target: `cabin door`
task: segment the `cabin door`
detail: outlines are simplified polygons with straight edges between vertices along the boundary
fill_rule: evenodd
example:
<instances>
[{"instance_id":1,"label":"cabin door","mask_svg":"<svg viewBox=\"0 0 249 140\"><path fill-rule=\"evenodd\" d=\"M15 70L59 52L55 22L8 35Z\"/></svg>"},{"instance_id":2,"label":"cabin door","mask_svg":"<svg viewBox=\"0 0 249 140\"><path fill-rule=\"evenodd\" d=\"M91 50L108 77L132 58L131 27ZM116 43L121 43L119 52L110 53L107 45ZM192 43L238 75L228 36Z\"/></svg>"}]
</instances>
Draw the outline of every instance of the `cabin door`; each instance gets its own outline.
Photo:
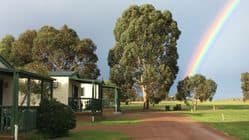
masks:
<instances>
[{"instance_id":1,"label":"cabin door","mask_svg":"<svg viewBox=\"0 0 249 140\"><path fill-rule=\"evenodd\" d=\"M73 88L73 98L78 98L78 87L74 85Z\"/></svg>"}]
</instances>

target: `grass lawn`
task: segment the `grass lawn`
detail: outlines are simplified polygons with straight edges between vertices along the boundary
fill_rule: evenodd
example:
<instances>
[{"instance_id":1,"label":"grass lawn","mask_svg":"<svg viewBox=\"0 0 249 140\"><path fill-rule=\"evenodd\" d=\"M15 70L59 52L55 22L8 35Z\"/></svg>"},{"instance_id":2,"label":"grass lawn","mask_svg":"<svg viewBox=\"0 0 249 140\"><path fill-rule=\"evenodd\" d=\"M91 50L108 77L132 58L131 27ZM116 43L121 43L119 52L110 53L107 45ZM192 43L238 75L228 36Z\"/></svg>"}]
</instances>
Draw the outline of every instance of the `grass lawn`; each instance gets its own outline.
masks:
<instances>
[{"instance_id":1,"label":"grass lawn","mask_svg":"<svg viewBox=\"0 0 249 140\"><path fill-rule=\"evenodd\" d=\"M154 106L150 106L151 111L152 110L165 110L165 105L171 105L171 109L175 104L181 104L183 109L183 111L178 111L178 113L183 113L188 116L197 121L204 123L224 132L229 135L237 137L242 140L248 140L249 138L249 102L243 103L245 102L237 101L218 101L199 103L198 106L198 111L194 112L190 112L190 111L189 107L185 106L183 102L174 102L168 101L170 102L162 102L159 104ZM132 103L128 106L124 105L121 106L123 110L133 110L142 109L142 105L143 106L141 102L134 102L136 103ZM216 110L213 110L213 104L216 108Z\"/></svg>"},{"instance_id":2,"label":"grass lawn","mask_svg":"<svg viewBox=\"0 0 249 140\"><path fill-rule=\"evenodd\" d=\"M94 123L90 122L86 122L84 121L80 122L80 125L96 125L100 124L107 125L115 125L130 124L136 124L142 122L142 120L136 119L136 115L134 118L125 118L125 116L121 115L119 116L118 116L111 118L102 118L95 121Z\"/></svg>"},{"instance_id":3,"label":"grass lawn","mask_svg":"<svg viewBox=\"0 0 249 140\"><path fill-rule=\"evenodd\" d=\"M75 132L70 133L68 137L64 137L57 140L130 140L130 138L120 133L114 132L107 132L96 130L87 130L89 131Z\"/></svg>"},{"instance_id":4,"label":"grass lawn","mask_svg":"<svg viewBox=\"0 0 249 140\"><path fill-rule=\"evenodd\" d=\"M134 124L142 122L142 120L135 119L131 119L119 118L115 118L113 119L107 119L97 122L96 123L108 125L114 125L117 124L115 125L130 124Z\"/></svg>"},{"instance_id":5,"label":"grass lawn","mask_svg":"<svg viewBox=\"0 0 249 140\"><path fill-rule=\"evenodd\" d=\"M159 104L154 106L150 105L150 110L158 110L165 111L165 106L167 105L171 106L171 110L175 104L181 104L183 109L182 111L177 111L177 113L181 113L186 115L197 121L204 123L219 130L220 130L229 135L234 136L242 140L249 140L249 102L244 103L239 101L218 101L199 103L198 106L198 111L194 112L188 111L191 109L182 102L168 101L164 101ZM70 132L69 136L57 139L55 140L80 140L82 139L87 140L126 140L130 139L129 137L117 132L108 132L96 130L90 131L74 132ZM132 116L135 118L126 118L125 115L121 115L114 118L105 118L98 121L94 123L86 123L82 122L83 124L88 125L102 124L107 125L113 125L118 124L116 125L129 124L140 123L139 116ZM121 110L126 111L141 111L143 106L142 102L134 102L128 105L121 104ZM38 136L34 135L29 140L43 140L42 136ZM215 106L216 110L213 110L213 105Z\"/></svg>"},{"instance_id":6,"label":"grass lawn","mask_svg":"<svg viewBox=\"0 0 249 140\"><path fill-rule=\"evenodd\" d=\"M249 138L249 103L237 102L228 101L224 102L218 102L218 101L213 103L218 109L214 111L209 109L209 110L202 108L206 108L211 105L207 103L203 103L199 106L200 110L196 112L192 113L186 112L184 113L189 116L193 119L207 124L226 133L227 134L240 138L242 140L248 140Z\"/></svg>"},{"instance_id":7,"label":"grass lawn","mask_svg":"<svg viewBox=\"0 0 249 140\"><path fill-rule=\"evenodd\" d=\"M88 131L74 132L70 132L68 136L57 138L53 139L56 140L130 140L131 138L123 134L116 132L108 132L97 130L86 130ZM31 133L22 138L25 140L48 140L49 138L39 133Z\"/></svg>"}]
</instances>

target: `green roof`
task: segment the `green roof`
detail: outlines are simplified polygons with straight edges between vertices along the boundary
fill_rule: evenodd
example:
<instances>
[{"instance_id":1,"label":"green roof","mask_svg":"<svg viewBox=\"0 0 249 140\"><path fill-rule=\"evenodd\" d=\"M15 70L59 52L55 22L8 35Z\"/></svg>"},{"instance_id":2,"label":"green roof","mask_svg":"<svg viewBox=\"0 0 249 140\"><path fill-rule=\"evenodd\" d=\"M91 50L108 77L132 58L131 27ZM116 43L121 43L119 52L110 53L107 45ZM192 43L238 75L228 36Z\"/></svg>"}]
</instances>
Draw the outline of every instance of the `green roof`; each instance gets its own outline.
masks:
<instances>
[{"instance_id":1,"label":"green roof","mask_svg":"<svg viewBox=\"0 0 249 140\"><path fill-rule=\"evenodd\" d=\"M77 77L70 77L71 80L73 80L77 81L81 83L94 83L101 84L104 82L100 80L84 79Z\"/></svg>"},{"instance_id":2,"label":"green roof","mask_svg":"<svg viewBox=\"0 0 249 140\"><path fill-rule=\"evenodd\" d=\"M40 80L51 81L56 80L52 78L51 77L42 75L35 73L30 72L22 70L17 70L18 73L19 71L20 77L26 78L29 77L27 78L32 78Z\"/></svg>"},{"instance_id":3,"label":"green roof","mask_svg":"<svg viewBox=\"0 0 249 140\"><path fill-rule=\"evenodd\" d=\"M0 55L0 62L7 68L5 69L9 69L13 70L14 68L5 58Z\"/></svg>"},{"instance_id":4,"label":"green roof","mask_svg":"<svg viewBox=\"0 0 249 140\"><path fill-rule=\"evenodd\" d=\"M5 67L0 67L0 72L3 73L12 75L15 71L16 72L20 74L20 77L27 78L32 78L40 80L51 81L56 80L54 79L49 77L34 73L23 70L18 70L13 67L5 58L0 55L0 63Z\"/></svg>"},{"instance_id":5,"label":"green roof","mask_svg":"<svg viewBox=\"0 0 249 140\"><path fill-rule=\"evenodd\" d=\"M49 71L49 76L68 76L69 77L74 75L78 73L70 71L51 71L50 73Z\"/></svg>"},{"instance_id":6,"label":"green roof","mask_svg":"<svg viewBox=\"0 0 249 140\"><path fill-rule=\"evenodd\" d=\"M94 83L101 84L104 82L100 80L86 79L80 78L79 74L77 72L67 71L51 71L50 73L49 71L49 76L60 77L68 77L72 80L79 81L77 82L84 83Z\"/></svg>"}]
</instances>

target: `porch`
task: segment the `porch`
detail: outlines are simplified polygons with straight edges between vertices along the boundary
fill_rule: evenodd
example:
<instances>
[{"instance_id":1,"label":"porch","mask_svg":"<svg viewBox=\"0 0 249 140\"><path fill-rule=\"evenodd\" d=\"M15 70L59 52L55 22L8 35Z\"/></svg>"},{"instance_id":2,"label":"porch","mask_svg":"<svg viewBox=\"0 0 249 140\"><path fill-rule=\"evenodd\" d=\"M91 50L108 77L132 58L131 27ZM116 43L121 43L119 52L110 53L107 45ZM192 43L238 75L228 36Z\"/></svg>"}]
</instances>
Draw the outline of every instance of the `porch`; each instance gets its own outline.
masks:
<instances>
[{"instance_id":1,"label":"porch","mask_svg":"<svg viewBox=\"0 0 249 140\"><path fill-rule=\"evenodd\" d=\"M69 92L68 103L68 105L76 112L92 112L90 113L102 112L102 95L103 91L102 90L103 82L98 80L82 79L77 76L73 76L69 78L69 82L72 88L70 91L71 91L71 95Z\"/></svg>"},{"instance_id":2,"label":"porch","mask_svg":"<svg viewBox=\"0 0 249 140\"><path fill-rule=\"evenodd\" d=\"M5 68L0 68L0 132L5 133L14 132L14 125L18 125L19 131L27 131L36 128L36 122L37 108L40 102L45 98L52 98L53 88L53 78L46 77L33 73L22 70L16 70L12 67Z\"/></svg>"}]
</instances>

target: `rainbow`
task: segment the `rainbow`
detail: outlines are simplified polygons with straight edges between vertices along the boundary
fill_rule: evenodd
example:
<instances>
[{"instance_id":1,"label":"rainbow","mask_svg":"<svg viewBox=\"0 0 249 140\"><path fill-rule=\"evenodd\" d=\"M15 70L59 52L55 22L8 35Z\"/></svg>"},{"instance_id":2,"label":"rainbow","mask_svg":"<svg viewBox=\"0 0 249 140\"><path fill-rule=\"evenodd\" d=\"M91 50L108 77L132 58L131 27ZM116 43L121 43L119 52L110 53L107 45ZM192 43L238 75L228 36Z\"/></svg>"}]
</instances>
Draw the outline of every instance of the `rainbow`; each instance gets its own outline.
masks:
<instances>
[{"instance_id":1,"label":"rainbow","mask_svg":"<svg viewBox=\"0 0 249 140\"><path fill-rule=\"evenodd\" d=\"M231 15L236 8L240 0L228 0L224 7L219 13L215 19L210 27L204 35L200 41L196 50L188 66L187 65L187 70L185 74L185 76L190 76L197 73L195 72L197 72L200 65L208 51L213 45L215 42L217 37L221 31L222 28L227 20Z\"/></svg>"}]
</instances>

